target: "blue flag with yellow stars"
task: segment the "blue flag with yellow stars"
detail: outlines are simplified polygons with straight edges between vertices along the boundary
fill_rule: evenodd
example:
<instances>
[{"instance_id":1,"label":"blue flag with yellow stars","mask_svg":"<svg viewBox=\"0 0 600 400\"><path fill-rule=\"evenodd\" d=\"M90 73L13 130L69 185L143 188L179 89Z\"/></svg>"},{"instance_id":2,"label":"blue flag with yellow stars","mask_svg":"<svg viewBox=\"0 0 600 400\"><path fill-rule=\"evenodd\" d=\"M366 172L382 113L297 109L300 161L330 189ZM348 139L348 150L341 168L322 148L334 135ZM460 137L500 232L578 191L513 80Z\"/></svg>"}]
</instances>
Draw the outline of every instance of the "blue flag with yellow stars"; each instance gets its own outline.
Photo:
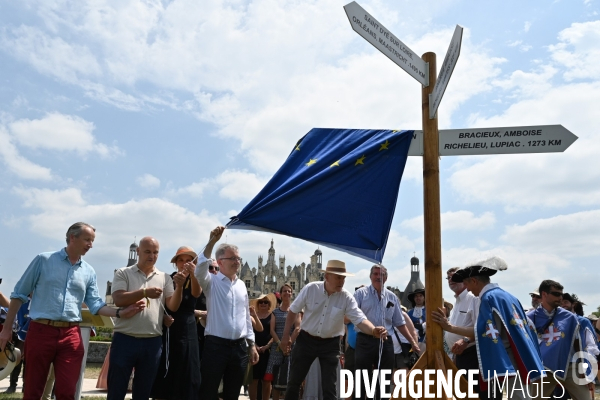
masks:
<instances>
[{"instance_id":1,"label":"blue flag with yellow stars","mask_svg":"<svg viewBox=\"0 0 600 400\"><path fill-rule=\"evenodd\" d=\"M314 128L295 145L284 164L254 199L236 216L231 218L227 228L256 230L288 235L349 253L365 259L380 263L384 254L397 200L400 183L414 131L344 129L326 129Z\"/></svg>"}]
</instances>

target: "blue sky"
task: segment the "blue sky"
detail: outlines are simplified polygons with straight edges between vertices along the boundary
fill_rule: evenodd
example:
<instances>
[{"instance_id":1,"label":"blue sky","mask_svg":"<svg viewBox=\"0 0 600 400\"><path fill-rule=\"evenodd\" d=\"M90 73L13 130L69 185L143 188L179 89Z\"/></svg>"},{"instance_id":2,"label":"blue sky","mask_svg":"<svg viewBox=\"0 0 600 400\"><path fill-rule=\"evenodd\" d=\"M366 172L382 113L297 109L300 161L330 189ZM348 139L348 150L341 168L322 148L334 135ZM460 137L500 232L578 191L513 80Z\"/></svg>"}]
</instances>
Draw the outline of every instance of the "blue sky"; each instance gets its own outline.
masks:
<instances>
[{"instance_id":1,"label":"blue sky","mask_svg":"<svg viewBox=\"0 0 600 400\"><path fill-rule=\"evenodd\" d=\"M161 242L160 269L170 270L169 259L179 245L204 246L210 229L240 211L284 161L294 143L313 127L421 129L420 85L352 30L340 1L79 1L0 1L0 224L2 292L9 292L36 253L60 249L67 226L80 219L97 226L97 241L86 258L96 269L102 293L115 268L124 267L133 237L154 236ZM539 2L419 1L361 1L359 3L416 53L435 52L440 66L457 23L465 28L461 54L439 109L439 129L526 125L561 124L580 137L565 153L458 157L444 157L440 161L443 267L460 266L481 256L496 254L505 258L510 268L495 279L527 304L529 293L545 278L557 279L587 302L586 314L600 305L597 271L600 251L600 140L597 106L600 100L600 21L598 0ZM414 252L423 261L421 158L409 158L384 262L392 272L388 283L404 288L409 278L409 261ZM258 255L267 255L271 234L227 230L227 241L240 245L242 257L254 268ZM275 247L291 266L306 262L317 246L296 239L275 236ZM324 259L342 258L357 277L347 279L347 289L368 281L368 262L324 248Z\"/></svg>"}]
</instances>

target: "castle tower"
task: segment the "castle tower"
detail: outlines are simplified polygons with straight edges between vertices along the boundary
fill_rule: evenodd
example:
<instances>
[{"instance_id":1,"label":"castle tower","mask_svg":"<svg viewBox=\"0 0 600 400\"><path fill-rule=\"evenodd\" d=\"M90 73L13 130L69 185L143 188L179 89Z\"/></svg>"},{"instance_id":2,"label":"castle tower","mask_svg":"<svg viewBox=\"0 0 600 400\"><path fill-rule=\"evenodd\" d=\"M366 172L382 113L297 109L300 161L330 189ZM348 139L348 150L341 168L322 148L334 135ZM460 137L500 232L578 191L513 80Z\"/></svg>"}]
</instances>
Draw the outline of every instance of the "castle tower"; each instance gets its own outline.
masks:
<instances>
[{"instance_id":1,"label":"castle tower","mask_svg":"<svg viewBox=\"0 0 600 400\"><path fill-rule=\"evenodd\" d=\"M138 258L137 251L138 246L135 241L135 238L134 241L130 246L129 251L129 257L127 265L127 267L131 266L137 263Z\"/></svg>"},{"instance_id":2,"label":"castle tower","mask_svg":"<svg viewBox=\"0 0 600 400\"><path fill-rule=\"evenodd\" d=\"M410 309L412 308L412 304L408 299L408 295L413 292L417 289L424 289L424 285L420 279L420 273L419 260L415 255L411 259L411 276L410 280L405 289L402 297L401 304Z\"/></svg>"}]
</instances>

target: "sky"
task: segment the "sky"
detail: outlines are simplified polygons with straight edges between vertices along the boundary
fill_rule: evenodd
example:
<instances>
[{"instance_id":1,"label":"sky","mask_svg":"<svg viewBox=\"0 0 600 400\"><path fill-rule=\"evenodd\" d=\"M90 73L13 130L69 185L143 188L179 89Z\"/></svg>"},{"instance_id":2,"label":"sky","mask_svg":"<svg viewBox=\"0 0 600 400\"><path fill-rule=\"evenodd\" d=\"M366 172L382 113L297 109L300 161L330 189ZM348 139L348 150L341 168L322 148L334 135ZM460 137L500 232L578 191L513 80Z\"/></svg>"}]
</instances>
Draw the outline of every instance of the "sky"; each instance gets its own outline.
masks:
<instances>
[{"instance_id":1,"label":"sky","mask_svg":"<svg viewBox=\"0 0 600 400\"><path fill-rule=\"evenodd\" d=\"M202 249L213 227L225 224L255 196L284 161L297 140L314 127L343 128L421 129L421 85L352 30L343 8L345 1L208 0L30 1L0 1L0 272L2 293L9 293L36 254L61 249L68 225L83 220L97 227L96 242L85 258L96 270L102 294L115 269L126 265L130 243L144 236L155 236L162 246L157 267L170 271L169 259L182 244ZM442 269L464 265L479 258L495 255L505 258L509 268L492 279L528 305L530 293L544 279L556 279L586 302L586 315L600 306L598 262L600 254L600 118L600 0L516 1L487 1L439 0L435 2L396 0L367 0L358 2L418 55L434 51L440 67L457 23L464 27L461 53L438 111L440 129L561 124L580 138L563 153L463 156L441 157L440 166L442 241ZM383 264L391 271L387 284L404 289L410 277L410 259L414 254L421 259L421 275L424 280L422 157L409 157L403 178ZM240 246L240 255L254 268L259 255L266 256L272 238L278 256L286 256L286 266L308 263L317 246L298 239L250 231L227 230L225 240ZM368 282L369 262L322 247L323 259L342 259L356 276L347 279L347 290Z\"/></svg>"}]
</instances>

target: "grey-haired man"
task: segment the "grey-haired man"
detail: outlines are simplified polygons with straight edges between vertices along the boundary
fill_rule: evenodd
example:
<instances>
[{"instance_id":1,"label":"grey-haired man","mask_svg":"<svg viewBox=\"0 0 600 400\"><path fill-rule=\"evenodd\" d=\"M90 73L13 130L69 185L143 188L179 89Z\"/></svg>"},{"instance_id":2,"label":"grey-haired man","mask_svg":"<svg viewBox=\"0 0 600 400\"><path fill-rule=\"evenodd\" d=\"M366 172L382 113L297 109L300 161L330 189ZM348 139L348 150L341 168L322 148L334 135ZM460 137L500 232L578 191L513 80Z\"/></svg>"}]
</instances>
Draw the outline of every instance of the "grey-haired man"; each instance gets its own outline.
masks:
<instances>
[{"instance_id":1,"label":"grey-haired man","mask_svg":"<svg viewBox=\"0 0 600 400\"><path fill-rule=\"evenodd\" d=\"M198 258L195 274L207 298L207 315L203 359L211 362L202 362L201 368L202 382L200 391L202 399L217 400L219 383L223 378L223 400L238 399L248 361L255 365L259 358L254 342L255 338L250 315L247 289L244 282L236 276L241 264L237 246L222 243L214 253L220 271L215 275L209 272L210 260L213 248L221 237L225 227L219 226L211 231L210 238L202 256Z\"/></svg>"}]
</instances>

